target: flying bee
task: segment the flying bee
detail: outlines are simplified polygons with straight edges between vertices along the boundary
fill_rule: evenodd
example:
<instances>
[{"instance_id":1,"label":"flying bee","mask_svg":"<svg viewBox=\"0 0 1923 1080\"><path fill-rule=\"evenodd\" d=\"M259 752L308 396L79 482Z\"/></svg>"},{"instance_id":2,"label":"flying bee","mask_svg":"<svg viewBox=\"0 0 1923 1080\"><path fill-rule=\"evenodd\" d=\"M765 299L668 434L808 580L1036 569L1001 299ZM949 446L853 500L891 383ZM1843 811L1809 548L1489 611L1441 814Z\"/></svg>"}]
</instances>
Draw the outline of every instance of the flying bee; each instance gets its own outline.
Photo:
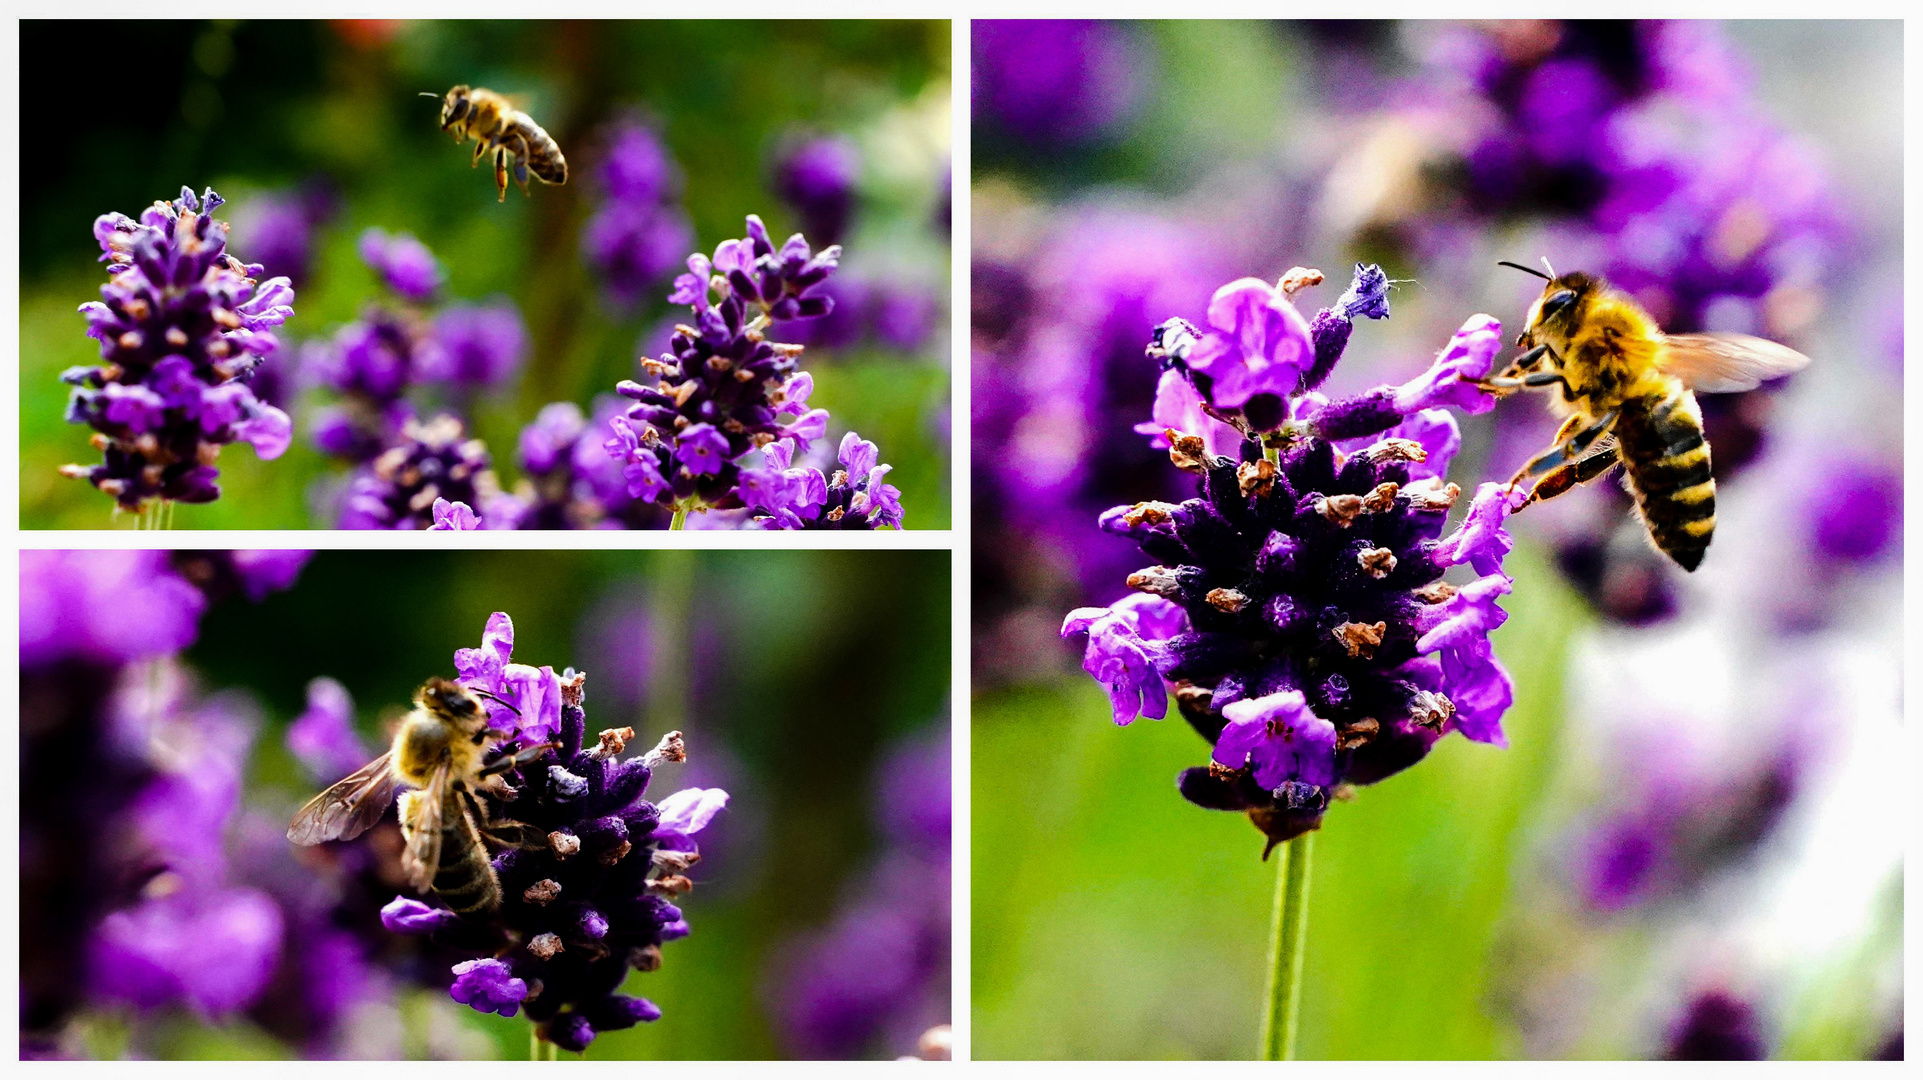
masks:
<instances>
[{"instance_id":1,"label":"flying bee","mask_svg":"<svg viewBox=\"0 0 1923 1080\"><path fill-rule=\"evenodd\" d=\"M1637 303L1596 276L1578 272L1557 276L1545 260L1546 273L1511 262L1499 263L1545 279L1546 285L1531 309L1517 344L1527 349L1502 373L1478 384L1502 396L1520 389L1561 390L1551 407L1566 418L1552 447L1525 463L1509 484L1536 479L1526 503L1549 499L1602 474L1619 461L1652 543L1688 572L1700 565L1715 527L1715 487L1701 413L1694 394L1748 391L1766 380L1799 371L1810 362L1804 354L1770 341L1737 333L1665 334Z\"/></svg>"},{"instance_id":2,"label":"flying bee","mask_svg":"<svg viewBox=\"0 0 1923 1080\"><path fill-rule=\"evenodd\" d=\"M517 712L499 697L433 676L414 694L415 709L400 723L389 751L313 798L295 817L286 835L300 845L355 838L378 822L403 785L416 789L399 794L399 817L405 845L401 864L412 887L438 893L458 915L482 915L500 905L500 887L483 844L481 823L487 819L476 794L501 774L544 753L552 744L541 744L485 762L493 730L481 697L488 697Z\"/></svg>"},{"instance_id":3,"label":"flying bee","mask_svg":"<svg viewBox=\"0 0 1923 1080\"><path fill-rule=\"evenodd\" d=\"M566 161L554 140L524 112L514 108L507 97L484 88L471 88L464 84L453 87L443 98L440 129L453 132L457 144L470 137L478 141L472 163L477 165L485 154L492 152L499 199L504 202L510 171L525 195L530 171L543 182L558 185L566 183L568 173ZM421 96L436 97L423 91Z\"/></svg>"}]
</instances>

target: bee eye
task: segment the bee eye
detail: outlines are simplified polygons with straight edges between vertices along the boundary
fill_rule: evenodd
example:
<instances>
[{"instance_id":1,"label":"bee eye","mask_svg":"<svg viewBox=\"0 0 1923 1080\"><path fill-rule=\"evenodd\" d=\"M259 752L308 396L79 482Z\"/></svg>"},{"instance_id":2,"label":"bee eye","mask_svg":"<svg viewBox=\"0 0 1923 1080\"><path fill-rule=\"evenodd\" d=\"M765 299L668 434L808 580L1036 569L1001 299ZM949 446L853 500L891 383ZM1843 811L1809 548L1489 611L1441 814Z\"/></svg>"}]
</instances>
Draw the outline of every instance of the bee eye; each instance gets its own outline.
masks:
<instances>
[{"instance_id":1,"label":"bee eye","mask_svg":"<svg viewBox=\"0 0 1923 1080\"><path fill-rule=\"evenodd\" d=\"M1551 295L1543 301L1541 312L1542 318L1549 318L1557 316L1569 308L1576 299L1576 295L1573 291L1565 289Z\"/></svg>"}]
</instances>

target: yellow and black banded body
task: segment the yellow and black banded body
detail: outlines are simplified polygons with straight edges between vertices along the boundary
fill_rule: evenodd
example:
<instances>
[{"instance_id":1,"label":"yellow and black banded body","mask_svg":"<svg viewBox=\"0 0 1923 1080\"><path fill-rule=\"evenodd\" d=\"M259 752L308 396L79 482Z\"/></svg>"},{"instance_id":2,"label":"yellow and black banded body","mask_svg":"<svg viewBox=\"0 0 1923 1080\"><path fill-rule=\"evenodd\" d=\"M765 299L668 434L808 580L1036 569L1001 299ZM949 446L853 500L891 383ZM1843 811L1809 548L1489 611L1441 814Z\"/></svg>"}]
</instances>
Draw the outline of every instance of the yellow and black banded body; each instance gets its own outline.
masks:
<instances>
[{"instance_id":1,"label":"yellow and black banded body","mask_svg":"<svg viewBox=\"0 0 1923 1080\"><path fill-rule=\"evenodd\" d=\"M1809 360L1788 347L1746 335L1725 333L1666 335L1639 305L1598 278L1581 272L1557 276L1506 263L1545 279L1544 291L1531 308L1518 344L1528 349L1502 375L1481 384L1502 395L1517 389L1550 389L1552 406L1565 420L1553 446L1527 463L1511 482L1536 478L1528 502L1545 500L1598 476L1620 461L1652 543L1688 571L1700 566L1715 530L1715 492L1710 453L1694 391L1731 392L1753 389L1763 381L1801 369Z\"/></svg>"},{"instance_id":2,"label":"yellow and black banded body","mask_svg":"<svg viewBox=\"0 0 1923 1080\"><path fill-rule=\"evenodd\" d=\"M403 835L411 849L424 838L416 837L417 830L438 825L439 852L430 887L458 916L469 917L482 916L500 906L501 889L477 825L478 806L473 796L461 785L451 785L444 794L439 815L421 815L417 800L428 797L425 791L410 791L401 796L400 817Z\"/></svg>"},{"instance_id":3,"label":"yellow and black banded body","mask_svg":"<svg viewBox=\"0 0 1923 1080\"><path fill-rule=\"evenodd\" d=\"M286 835L297 844L353 839L378 822L402 785L414 788L398 797L399 821L405 842L401 866L415 889L437 891L458 914L470 916L493 910L500 902L500 888L484 846L479 824L484 818L476 793L487 779L548 749L545 743L486 763L492 731L490 714L476 692L448 679L433 677L416 692L414 709L400 725L388 752L313 798L296 816Z\"/></svg>"},{"instance_id":4,"label":"yellow and black banded body","mask_svg":"<svg viewBox=\"0 0 1923 1080\"><path fill-rule=\"evenodd\" d=\"M510 168L517 183L526 194L528 171L547 184L565 184L569 171L560 148L544 129L502 95L487 89L456 85L442 98L441 129L454 133L457 143L471 137L477 141L473 161L476 165L485 155L493 154L499 200L504 200Z\"/></svg>"},{"instance_id":5,"label":"yellow and black banded body","mask_svg":"<svg viewBox=\"0 0 1923 1080\"><path fill-rule=\"evenodd\" d=\"M1662 369L1663 337L1658 326L1639 306L1588 274L1570 273L1551 281L1532 309L1520 345L1548 347L1543 367L1560 375L1564 393L1552 395L1552 407L1565 417L1565 436L1588 431L1600 424L1617 439L1614 455L1601 445L1587 458L1589 472L1598 472L1620 459L1653 543L1688 571L1700 565L1715 525L1714 487L1700 410L1691 391ZM1578 481L1585 459L1579 456L1557 480ZM1551 302L1565 291L1574 299Z\"/></svg>"}]
</instances>

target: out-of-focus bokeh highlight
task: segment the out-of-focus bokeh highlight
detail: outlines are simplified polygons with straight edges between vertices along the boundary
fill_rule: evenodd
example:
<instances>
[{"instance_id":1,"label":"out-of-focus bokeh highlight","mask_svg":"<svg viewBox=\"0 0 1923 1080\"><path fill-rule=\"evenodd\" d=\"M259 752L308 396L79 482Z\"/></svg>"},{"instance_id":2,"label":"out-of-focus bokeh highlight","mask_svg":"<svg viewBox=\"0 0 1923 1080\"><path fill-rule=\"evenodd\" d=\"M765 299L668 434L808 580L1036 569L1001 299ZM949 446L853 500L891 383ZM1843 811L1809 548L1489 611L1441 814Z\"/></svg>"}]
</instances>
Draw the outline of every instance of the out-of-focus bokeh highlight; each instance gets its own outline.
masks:
<instances>
[{"instance_id":1,"label":"out-of-focus bokeh highlight","mask_svg":"<svg viewBox=\"0 0 1923 1080\"><path fill-rule=\"evenodd\" d=\"M1214 289L1245 274L1273 281L1294 265L1322 268L1331 282L1296 298L1304 314L1331 303L1354 262L1379 263L1397 283L1390 320L1357 325L1331 394L1416 374L1470 314L1492 313L1512 338L1542 284L1497 260L1603 273L1674 331L1735 330L1776 338L1813 358L1807 371L1751 393L1702 397L1718 482L1718 531L1703 568L1687 575L1654 551L1614 477L1517 515L1511 619L1492 639L1518 685L1506 751L1452 740L1429 763L1332 807L1316 849L1299 1056L1310 1058L1863 1058L1902 1052L1900 681L1902 376L1900 31L1895 23L975 22L973 39L974 810L973 1047L977 1057L1249 1057L1256 1051L1274 875L1247 823L1183 803L1171 781L1204 747L1176 721L1113 728L1101 688L1078 669L1080 642L1057 636L1066 611L1116 601L1145 557L1095 524L1112 505L1187 498L1183 476L1133 428L1148 417L1158 371L1142 350L1164 318L1200 319ZM1470 473L1504 476L1550 442L1556 420L1525 396L1463 424Z\"/></svg>"},{"instance_id":2,"label":"out-of-focus bokeh highlight","mask_svg":"<svg viewBox=\"0 0 1923 1080\"><path fill-rule=\"evenodd\" d=\"M814 406L830 411L829 447L850 429L880 447L913 529L948 527L950 30L947 20L774 22L233 21L142 23L108 45L95 24L43 21L22 24L22 134L35 159L22 173L21 296L22 521L28 528L133 526L104 495L57 473L62 464L98 462L84 425L68 424L62 371L101 360L77 307L98 298L107 277L91 232L96 218L211 187L225 198L231 254L293 280L295 311L251 385L258 398L292 415L293 448L269 462L242 445L220 454L220 499L174 508L174 527L333 528L351 464L372 456L351 445L337 409L349 388L384 407L398 399L425 420L447 411L484 443L501 490L530 501L553 467L541 410L565 402L598 424L585 440L598 448L621 379L650 380L636 360L663 352L674 324L691 318L667 296L688 255L742 234L745 215L760 214L776 241L803 230L816 249L843 244L834 316L777 330L773 340L806 342ZM551 135L567 158L569 181L497 198L491 167L439 129L440 97L458 83L503 92ZM142 56L135 91L98 72L103 47ZM650 528L666 524L622 505L626 495L602 493L603 521ZM413 237L400 260L374 240Z\"/></svg>"},{"instance_id":3,"label":"out-of-focus bokeh highlight","mask_svg":"<svg viewBox=\"0 0 1923 1080\"><path fill-rule=\"evenodd\" d=\"M663 946L658 971L631 972L622 992L654 1001L662 1018L593 1039L586 1058L889 1058L920 1053L923 1034L949 1022L948 556L931 552L594 553L27 552L22 565L22 912L22 1056L140 1059L217 1058L527 1059L528 1020L477 1012L448 997L450 955L383 928L378 909L403 893L391 823L354 842L297 849L283 833L304 800L377 754L422 679L454 675L453 650L476 647L492 611L514 619L514 661L586 671L589 730L633 726L637 754L672 729L684 732L690 760L657 766L647 799L694 787L727 790L728 805L702 832L692 891L676 899L693 933ZM325 730L343 710L354 727L345 736Z\"/></svg>"}]
</instances>

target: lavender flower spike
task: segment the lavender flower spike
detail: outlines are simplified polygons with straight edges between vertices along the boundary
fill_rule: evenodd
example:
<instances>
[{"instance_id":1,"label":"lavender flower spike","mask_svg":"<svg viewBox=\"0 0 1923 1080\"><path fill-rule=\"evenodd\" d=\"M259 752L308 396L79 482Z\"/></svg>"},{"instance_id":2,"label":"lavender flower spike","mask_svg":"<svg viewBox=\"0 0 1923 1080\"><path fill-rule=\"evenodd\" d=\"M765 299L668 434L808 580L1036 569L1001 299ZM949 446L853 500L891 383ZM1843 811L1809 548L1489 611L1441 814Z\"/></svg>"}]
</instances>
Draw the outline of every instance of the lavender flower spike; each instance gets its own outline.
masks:
<instances>
[{"instance_id":1,"label":"lavender flower spike","mask_svg":"<svg viewBox=\"0 0 1923 1080\"><path fill-rule=\"evenodd\" d=\"M524 1011L543 1039L578 1053L603 1032L657 1019L661 1011L650 1002L616 993L631 970L651 971L661 966L661 946L690 933L683 911L670 901L689 893L694 883L683 873L701 859L694 837L728 801L724 791L684 790L656 805L643 799L655 769L687 758L681 734L674 731L646 755L622 758L635 734L631 728L604 729L593 744L586 743L585 675L570 670L554 683L560 690L557 727L536 732L528 724L539 705L513 687L512 621L501 612L491 618L481 649L459 651L456 664L467 684L501 686L523 710L520 733L547 745L539 757L501 773L502 790L480 792L490 821L542 841L510 847L492 858L504 896L499 907L476 919L437 916L438 907L398 898L383 911L383 922L398 932L427 934L435 944L473 957L455 966L451 997L480 1011L514 1015ZM496 761L517 742L510 739L488 751Z\"/></svg>"},{"instance_id":2,"label":"lavender flower spike","mask_svg":"<svg viewBox=\"0 0 1923 1080\"><path fill-rule=\"evenodd\" d=\"M91 336L100 342L102 365L69 369L61 378L73 386L66 419L95 428L94 445L106 454L103 464L62 466L63 475L86 479L131 512L156 499L203 504L219 497L215 464L223 445L247 441L264 461L279 457L291 443L292 425L286 413L257 399L247 382L280 345L272 330L293 315L293 291L286 277L257 282L262 267L244 264L226 251L227 226L211 216L224 201L209 188L200 199L184 187L178 200L155 203L135 221L115 212L96 219L94 231L111 279L101 290L102 300L82 305Z\"/></svg>"},{"instance_id":3,"label":"lavender flower spike","mask_svg":"<svg viewBox=\"0 0 1923 1080\"><path fill-rule=\"evenodd\" d=\"M1350 291L1317 319L1323 336L1312 339L1286 294L1322 279L1319 272L1297 268L1275 288L1249 278L1218 289L1204 334L1176 320L1158 327L1148 353L1185 382L1244 438L1222 456L1201 435L1167 429L1170 462L1194 477L1195 497L1178 505L1150 500L1101 514L1101 530L1133 541L1152 562L1126 578L1137 596L1113 606L1070 611L1062 634L1088 633L1084 666L1108 691L1117 723L1164 715L1171 692L1183 717L1212 745L1212 764L1184 771L1177 784L1185 798L1205 808L1244 812L1274 845L1316 828L1340 785L1373 783L1416 763L1448 732L1500 746L1513 688L1488 639L1506 617L1496 601L1514 588L1501 563L1513 544L1504 526L1519 497L1504 484L1482 484L1463 524L1444 539L1442 529L1461 488L1441 479L1461 440L1453 419L1433 405L1479 410L1481 392L1471 385L1492 363L1499 329L1486 315L1470 319L1426 376L1332 404L1303 386L1326 377L1347 336L1338 326L1357 315L1385 318L1387 280L1378 267L1359 266ZM1482 576L1461 589L1441 579L1447 566L1470 564Z\"/></svg>"},{"instance_id":4,"label":"lavender flower spike","mask_svg":"<svg viewBox=\"0 0 1923 1080\"><path fill-rule=\"evenodd\" d=\"M711 260L697 253L687 260L690 273L677 278L671 300L691 305L696 325L678 325L666 355L642 361L653 385L624 380L615 390L635 403L613 423L603 446L627 476L629 496L682 510L742 507L740 460L752 451L789 439L798 453L826 432L827 412L802 406L813 386L812 378L797 370L802 346L768 341L767 328L779 321L824 316L833 310L833 300L815 291L837 269L841 249L834 245L816 254L798 233L776 249L760 218L750 215L746 222L748 236L721 243ZM878 507L898 520L898 504L870 496L867 517Z\"/></svg>"}]
</instances>

